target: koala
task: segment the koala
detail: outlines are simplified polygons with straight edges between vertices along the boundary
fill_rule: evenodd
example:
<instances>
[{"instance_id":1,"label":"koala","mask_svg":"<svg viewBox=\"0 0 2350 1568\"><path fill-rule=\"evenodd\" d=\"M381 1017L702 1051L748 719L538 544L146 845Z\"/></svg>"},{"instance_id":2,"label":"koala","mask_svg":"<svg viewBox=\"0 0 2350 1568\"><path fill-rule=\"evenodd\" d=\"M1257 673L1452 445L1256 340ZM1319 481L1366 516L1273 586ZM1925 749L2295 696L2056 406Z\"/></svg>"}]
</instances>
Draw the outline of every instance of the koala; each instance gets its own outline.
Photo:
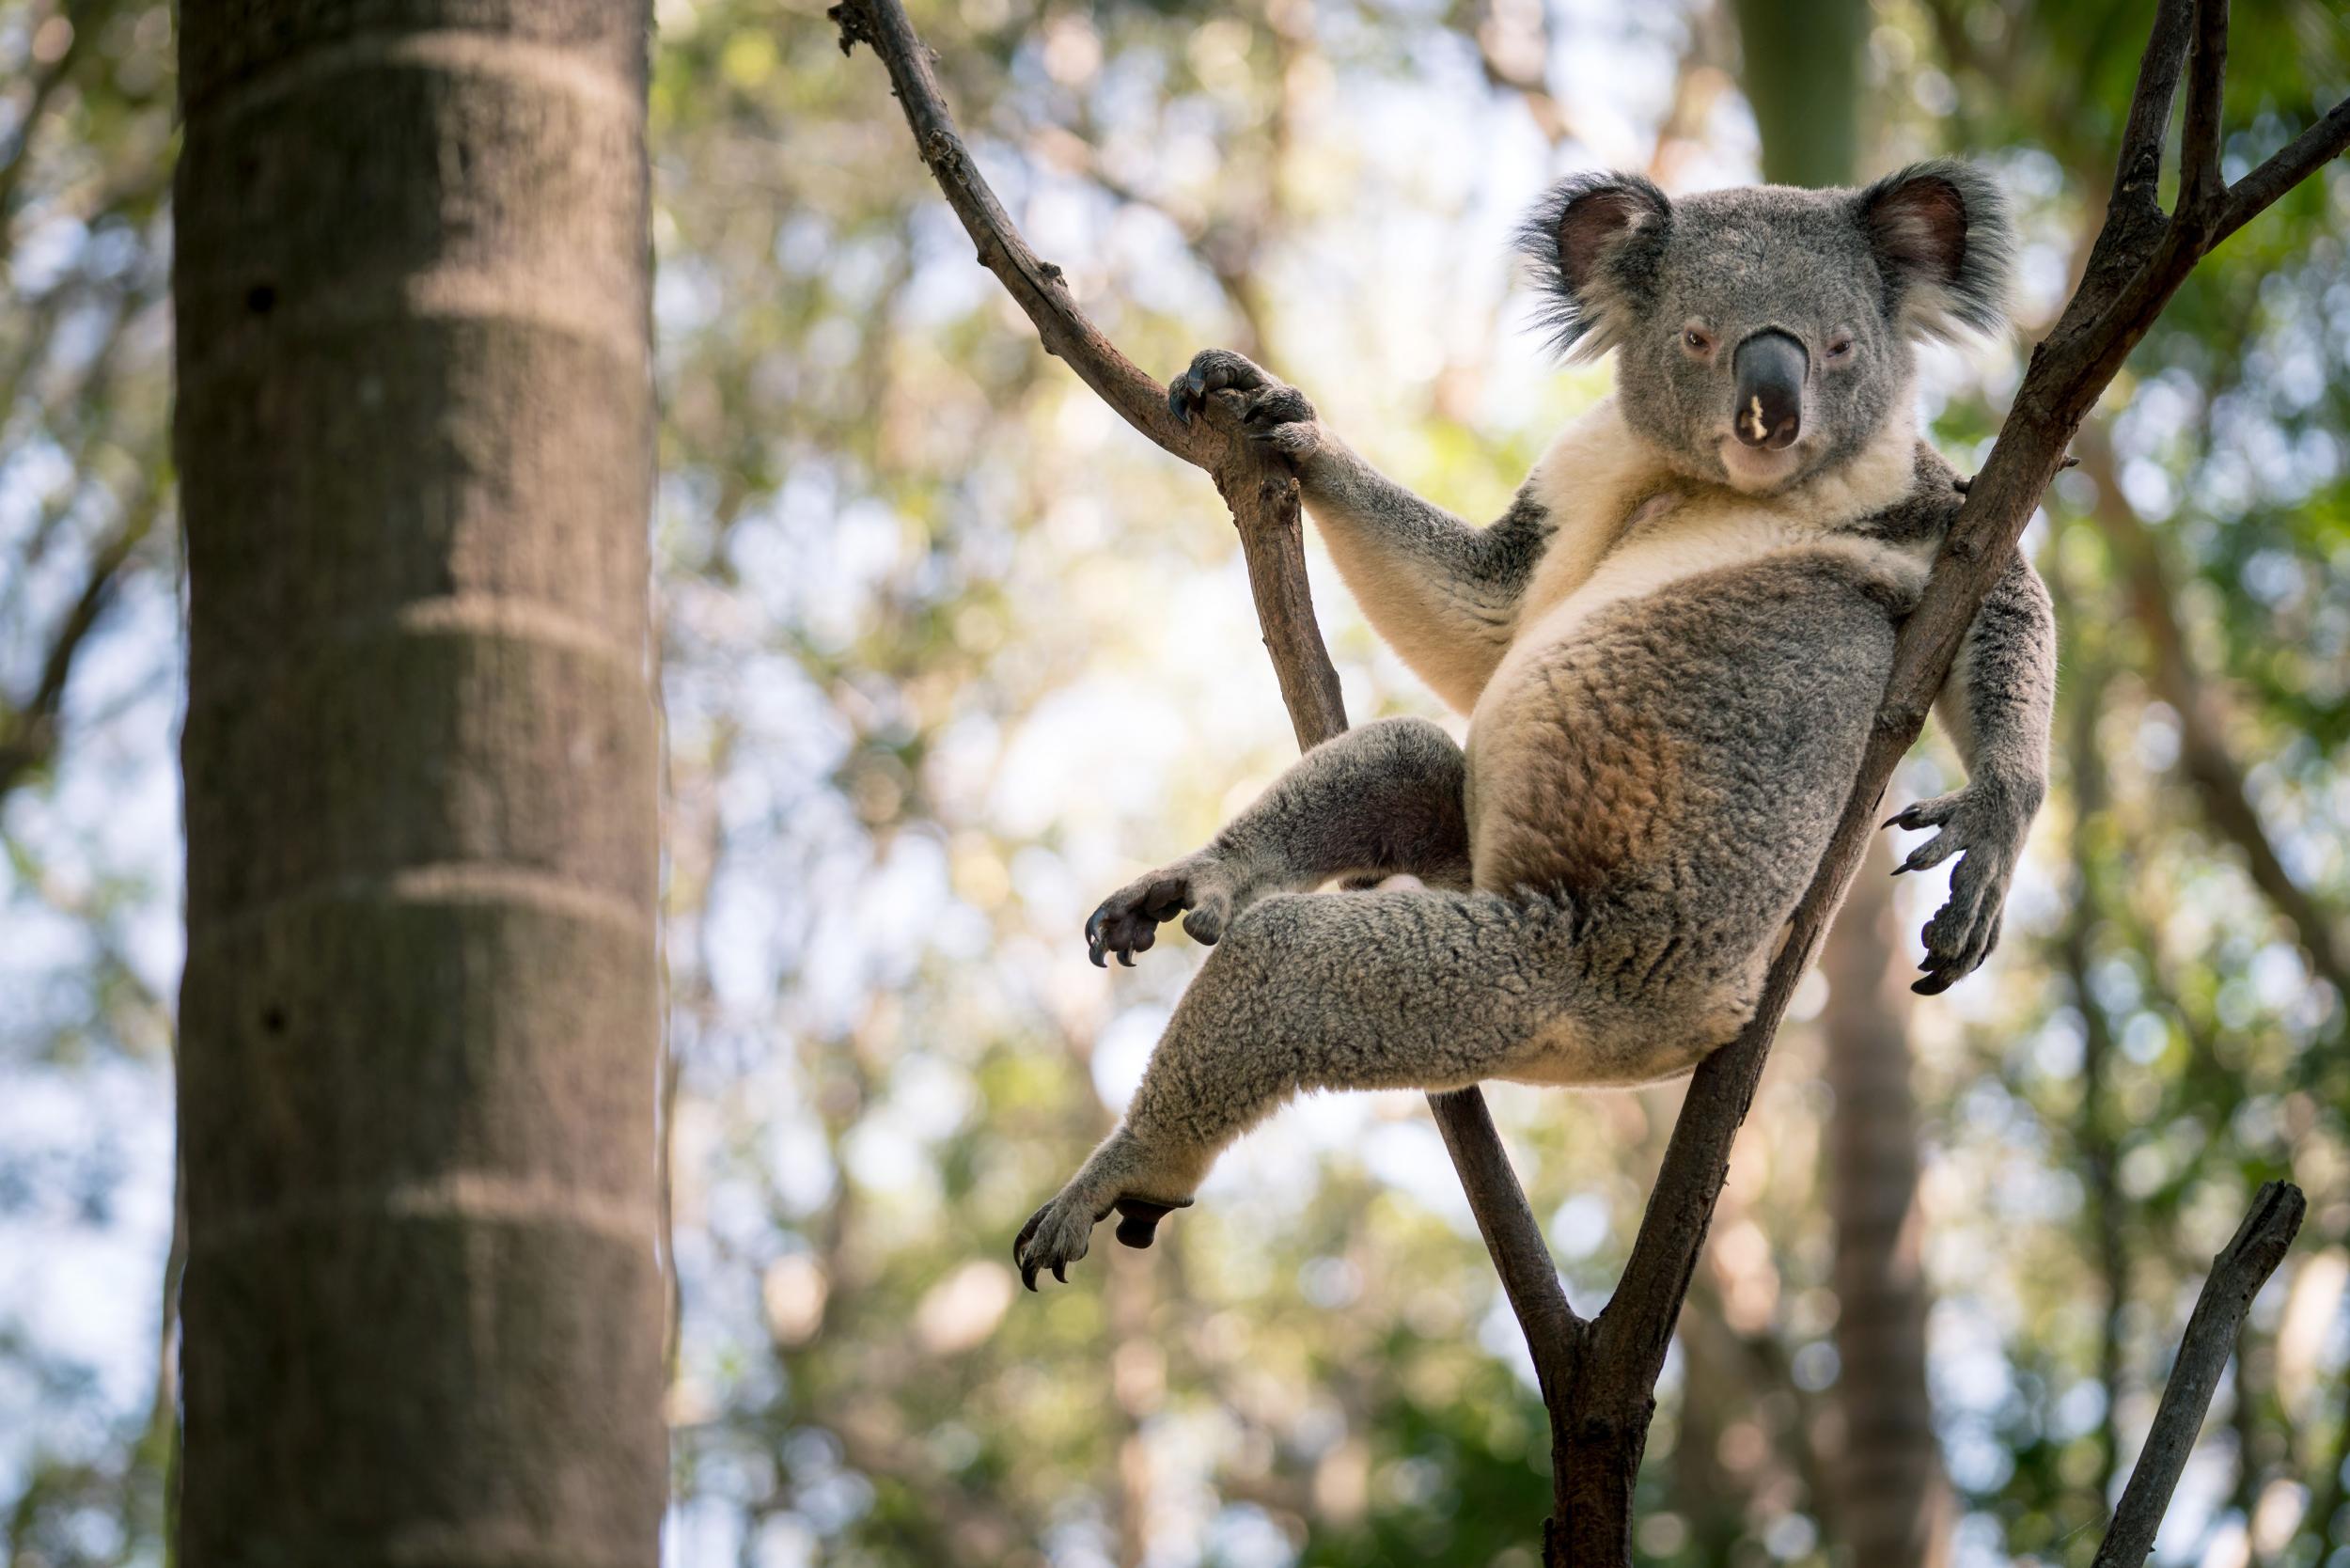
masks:
<instances>
[{"instance_id":1,"label":"koala","mask_svg":"<svg viewBox=\"0 0 2350 1568\"><path fill-rule=\"evenodd\" d=\"M1092 962L1132 962L1173 918L1214 951L1179 1003L1122 1122L1019 1233L1014 1252L1026 1284L1085 1256L1095 1223L1117 1210L1120 1242L1145 1247L1234 1137L1301 1090L1454 1090L1489 1079L1586 1088L1638 1085L1686 1073L1751 1019L1763 975L1840 818L1890 672L1894 643L1961 502L1961 481L1920 436L1914 384L1917 344L2000 328L2013 244L1998 188L1967 165L1935 161L1857 189L1736 188L1672 199L1636 175L1573 176L1551 190L1521 232L1559 343L1571 353L1615 355L1615 391L1551 444L1497 522L1476 528L1388 480L1318 421L1307 397L1231 352L1200 353L1168 394L1181 418L1219 398L1292 468L1330 555L1376 631L1468 723L1465 746L1424 719L1383 719L1317 745L1204 847L1112 893L1085 924ZM1901 870L1959 856L1947 902L1925 928L1922 993L1940 992L1979 965L1996 944L2007 888L2044 789L2056 659L2045 587L2018 554L1982 606L1935 706L1968 771L1964 789L1911 807L1887 825L1939 829Z\"/></svg>"}]
</instances>

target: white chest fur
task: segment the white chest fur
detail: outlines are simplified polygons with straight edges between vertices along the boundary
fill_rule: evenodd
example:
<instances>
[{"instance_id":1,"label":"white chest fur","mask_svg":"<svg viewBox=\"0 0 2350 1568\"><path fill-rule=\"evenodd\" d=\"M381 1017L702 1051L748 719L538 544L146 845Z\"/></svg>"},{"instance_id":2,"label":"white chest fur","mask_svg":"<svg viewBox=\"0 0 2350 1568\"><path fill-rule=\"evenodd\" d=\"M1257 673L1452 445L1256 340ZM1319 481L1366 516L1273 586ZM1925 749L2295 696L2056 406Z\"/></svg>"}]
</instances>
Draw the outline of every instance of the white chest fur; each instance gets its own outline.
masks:
<instances>
[{"instance_id":1,"label":"white chest fur","mask_svg":"<svg viewBox=\"0 0 2350 1568\"><path fill-rule=\"evenodd\" d=\"M1899 549L1840 530L1841 525L1880 511L1906 495L1914 479L1915 418L1903 416L1839 472L1783 494L1755 495L1695 484L1672 475L1627 428L1613 399L1609 398L1560 435L1529 476L1529 489L1554 520L1552 541L1529 580L1510 649L1485 688L1488 698L1509 687L1515 670L1608 606L1645 597L1679 580L1795 551L1849 553L1876 569L1922 582L1933 548Z\"/></svg>"}]
</instances>

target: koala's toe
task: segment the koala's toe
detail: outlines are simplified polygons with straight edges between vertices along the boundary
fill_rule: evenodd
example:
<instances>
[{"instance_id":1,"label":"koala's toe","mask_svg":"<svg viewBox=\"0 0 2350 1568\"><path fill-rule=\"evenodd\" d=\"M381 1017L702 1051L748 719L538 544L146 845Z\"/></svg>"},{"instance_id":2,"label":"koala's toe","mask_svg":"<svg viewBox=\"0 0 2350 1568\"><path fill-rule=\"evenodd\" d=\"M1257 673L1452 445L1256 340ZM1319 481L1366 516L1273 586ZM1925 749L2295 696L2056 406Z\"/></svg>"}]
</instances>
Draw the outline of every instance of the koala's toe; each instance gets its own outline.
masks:
<instances>
[{"instance_id":1,"label":"koala's toe","mask_svg":"<svg viewBox=\"0 0 2350 1568\"><path fill-rule=\"evenodd\" d=\"M1230 894L1219 889L1201 893L1183 922L1185 932L1195 940L1205 946L1214 946L1220 938L1230 917L1231 901Z\"/></svg>"},{"instance_id":2,"label":"koala's toe","mask_svg":"<svg viewBox=\"0 0 2350 1568\"><path fill-rule=\"evenodd\" d=\"M1196 353L1186 374L1198 382L1205 391L1249 390L1273 384L1271 378L1252 361L1233 351L1212 349Z\"/></svg>"},{"instance_id":3,"label":"koala's toe","mask_svg":"<svg viewBox=\"0 0 2350 1568\"><path fill-rule=\"evenodd\" d=\"M1892 874L1899 875L1929 869L1939 864L1960 850L1963 842L1955 833L1946 830L1916 847L1902 863L1896 866Z\"/></svg>"},{"instance_id":4,"label":"koala's toe","mask_svg":"<svg viewBox=\"0 0 2350 1568\"><path fill-rule=\"evenodd\" d=\"M1269 384L1271 381L1261 368L1240 354L1225 350L1206 350L1196 355L1187 369L1170 384L1168 394L1169 408L1185 424L1214 392L1225 390L1247 390Z\"/></svg>"},{"instance_id":5,"label":"koala's toe","mask_svg":"<svg viewBox=\"0 0 2350 1568\"><path fill-rule=\"evenodd\" d=\"M1243 419L1253 432L1268 433L1281 426L1313 421L1315 413L1310 401L1295 386L1273 385L1256 394L1246 405Z\"/></svg>"},{"instance_id":6,"label":"koala's toe","mask_svg":"<svg viewBox=\"0 0 2350 1568\"><path fill-rule=\"evenodd\" d=\"M1178 1208L1190 1206L1188 1200L1179 1203L1168 1203L1130 1197L1118 1200L1114 1209L1121 1216L1115 1232L1116 1239L1122 1245L1134 1249L1148 1249L1154 1241L1156 1228L1161 1219Z\"/></svg>"},{"instance_id":7,"label":"koala's toe","mask_svg":"<svg viewBox=\"0 0 2350 1568\"><path fill-rule=\"evenodd\" d=\"M1950 899L1920 932L1925 949L1924 975L1911 989L1922 995L1937 995L1979 967L1995 949L2000 933L2006 878L1964 862L1952 878Z\"/></svg>"},{"instance_id":8,"label":"koala's toe","mask_svg":"<svg viewBox=\"0 0 2350 1568\"><path fill-rule=\"evenodd\" d=\"M1915 830L1945 824L1951 819L1965 793L1964 790L1913 803L1888 820L1882 826Z\"/></svg>"},{"instance_id":9,"label":"koala's toe","mask_svg":"<svg viewBox=\"0 0 2350 1568\"><path fill-rule=\"evenodd\" d=\"M1066 1283L1066 1266L1082 1259L1089 1249L1089 1235L1098 1215L1088 1212L1083 1204L1073 1201L1071 1193L1066 1189L1034 1214L1020 1231L1014 1246L1015 1262L1025 1286L1033 1293L1039 1274L1049 1270L1057 1280Z\"/></svg>"}]
</instances>

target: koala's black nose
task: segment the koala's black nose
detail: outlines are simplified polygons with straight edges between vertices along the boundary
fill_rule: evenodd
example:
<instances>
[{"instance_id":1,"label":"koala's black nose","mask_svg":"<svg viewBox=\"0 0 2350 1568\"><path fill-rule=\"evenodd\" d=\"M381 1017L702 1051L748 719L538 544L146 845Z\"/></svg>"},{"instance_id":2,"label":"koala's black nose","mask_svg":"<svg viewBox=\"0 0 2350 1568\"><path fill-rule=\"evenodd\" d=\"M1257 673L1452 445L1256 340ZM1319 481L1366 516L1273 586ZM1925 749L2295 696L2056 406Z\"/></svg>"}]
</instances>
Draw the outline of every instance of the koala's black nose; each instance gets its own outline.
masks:
<instances>
[{"instance_id":1,"label":"koala's black nose","mask_svg":"<svg viewBox=\"0 0 2350 1568\"><path fill-rule=\"evenodd\" d=\"M1735 386L1732 426L1739 440L1747 447L1778 451L1794 442L1800 432L1803 389L1808 372L1808 355L1802 345L1789 334L1775 329L1760 332L1746 339L1735 352L1732 364Z\"/></svg>"}]
</instances>

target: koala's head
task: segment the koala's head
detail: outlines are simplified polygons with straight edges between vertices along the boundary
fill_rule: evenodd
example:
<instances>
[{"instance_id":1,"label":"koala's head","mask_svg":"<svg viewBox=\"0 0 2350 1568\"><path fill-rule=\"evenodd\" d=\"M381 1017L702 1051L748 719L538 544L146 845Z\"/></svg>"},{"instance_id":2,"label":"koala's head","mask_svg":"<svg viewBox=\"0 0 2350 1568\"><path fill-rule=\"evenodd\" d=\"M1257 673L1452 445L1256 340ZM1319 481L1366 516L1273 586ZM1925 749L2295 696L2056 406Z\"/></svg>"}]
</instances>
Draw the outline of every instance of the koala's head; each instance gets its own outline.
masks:
<instances>
[{"instance_id":1,"label":"koala's head","mask_svg":"<svg viewBox=\"0 0 2350 1568\"><path fill-rule=\"evenodd\" d=\"M1988 180L1964 163L1921 163L1860 190L1729 189L1669 200L1648 180L1625 174L1574 175L1554 187L1522 229L1520 246L1532 259L1560 345L1580 355L1618 353L1618 395L1628 423L1687 476L1748 491L1775 491L1850 460L1907 404L1918 341L2001 330L2014 240L2004 199Z\"/></svg>"}]
</instances>

